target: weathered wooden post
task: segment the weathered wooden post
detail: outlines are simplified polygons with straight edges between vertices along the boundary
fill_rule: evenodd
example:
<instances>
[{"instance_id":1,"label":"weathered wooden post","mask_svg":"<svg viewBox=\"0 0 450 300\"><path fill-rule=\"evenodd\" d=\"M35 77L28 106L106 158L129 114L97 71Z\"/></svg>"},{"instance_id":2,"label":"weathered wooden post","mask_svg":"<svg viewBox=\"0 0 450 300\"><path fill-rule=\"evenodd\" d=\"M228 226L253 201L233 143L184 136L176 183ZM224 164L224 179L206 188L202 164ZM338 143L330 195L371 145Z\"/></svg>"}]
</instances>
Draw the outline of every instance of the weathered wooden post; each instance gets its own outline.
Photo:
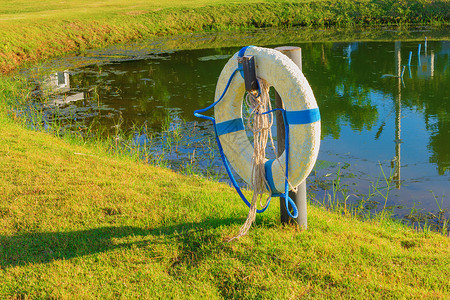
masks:
<instances>
[{"instance_id":1,"label":"weathered wooden post","mask_svg":"<svg viewBox=\"0 0 450 300\"><path fill-rule=\"evenodd\" d=\"M298 216L296 219L298 225L307 230L307 213L306 180L297 186L297 192L290 191L289 196L295 203L298 209ZM285 130L283 117L281 111L276 111L277 129L277 153L279 157L285 151ZM276 47L275 49L286 55L302 70L302 56L300 47L289 46ZM287 213L285 205L285 199L280 196L280 206L281 222L293 224L294 221ZM281 97L275 92L275 104L277 108L283 108Z\"/></svg>"}]
</instances>

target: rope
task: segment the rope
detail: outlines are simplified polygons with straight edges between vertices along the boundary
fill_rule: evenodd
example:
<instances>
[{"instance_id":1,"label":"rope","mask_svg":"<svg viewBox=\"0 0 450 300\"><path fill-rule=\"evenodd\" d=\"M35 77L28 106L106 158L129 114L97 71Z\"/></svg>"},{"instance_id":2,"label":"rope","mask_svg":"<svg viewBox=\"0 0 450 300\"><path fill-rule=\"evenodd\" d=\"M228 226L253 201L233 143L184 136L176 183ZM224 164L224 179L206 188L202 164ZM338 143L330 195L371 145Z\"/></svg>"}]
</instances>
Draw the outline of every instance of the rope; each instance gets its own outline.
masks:
<instances>
[{"instance_id":1,"label":"rope","mask_svg":"<svg viewBox=\"0 0 450 300\"><path fill-rule=\"evenodd\" d=\"M229 79L223 92L217 101L206 108L194 111L194 115L201 118L209 120L213 123L218 147L226 170L231 180L233 185L243 201L249 206L249 213L245 222L241 227L239 233L234 237L228 240L228 242L241 237L247 234L256 217L256 213L264 212L269 206L272 195L269 185L266 178L264 165L266 160L265 155L265 148L270 137L271 146L275 155L277 163L279 163L285 175L285 191L284 195L287 209L290 203L294 211L294 216L288 210L288 214L292 217L297 217L297 210L295 204L288 196L288 189L297 190L292 185L288 179L288 174L286 168L288 164L288 146L286 137L286 167L282 165L276 154L276 150L271 132L271 127L273 123L273 117L272 112L278 110L283 112L284 121L287 122L286 111L280 108L272 109L270 101L269 92L270 85L264 80L257 77L259 90L251 93L247 93L246 100L247 105L251 110L250 116L247 121L247 127L253 132L254 140L254 152L252 158L252 162L251 183L253 187L253 194L251 203L249 203L243 194L230 169L229 165L222 148L217 130L216 123L214 118L201 114L212 108L221 101L228 89L234 76L239 71L244 78L242 66L239 62L238 67L234 70ZM269 195L264 205L262 205L263 195L268 189ZM247 46L240 50L238 56L241 57L245 54L245 50L251 46ZM257 209L257 201L259 197L262 209ZM286 136L288 136L289 125L285 123ZM277 193L276 196L281 196Z\"/></svg>"},{"instance_id":2,"label":"rope","mask_svg":"<svg viewBox=\"0 0 450 300\"><path fill-rule=\"evenodd\" d=\"M221 157L225 168L230 179L232 184L243 201L249 208L251 205L251 203L247 201L246 197L243 194L239 185L235 179L230 167L229 163L224 153L223 148L221 144L217 130L215 118L201 114L212 108L220 102L226 93L230 85L232 80L236 74L240 71L239 67L234 70L229 79L223 92L217 101L212 104L206 108L194 111L194 116L204 119L209 120L213 123L214 130L219 151ZM256 212L258 213L262 213L268 208L268 204L262 209L257 209ZM242 49L247 48L247 46Z\"/></svg>"},{"instance_id":3,"label":"rope","mask_svg":"<svg viewBox=\"0 0 450 300\"><path fill-rule=\"evenodd\" d=\"M258 77L258 81L260 89L260 94L257 94L258 91L247 93L246 98L246 104L251 109L249 117L247 121L247 127L252 131L254 139L254 152L252 158L252 164L251 181L253 190L253 194L248 216L245 222L241 227L238 234L229 240L230 241L236 238L239 238L247 234L256 217L258 197L261 207L267 207L270 201L271 195L266 199L265 205L262 204L263 196L267 191L268 184L265 175L264 164L266 160L265 155L265 151L269 135L274 149L275 149L271 133L271 127L273 123L273 118L272 114L266 114L266 112L271 110L271 106L269 94L270 85L264 80Z\"/></svg>"},{"instance_id":4,"label":"rope","mask_svg":"<svg viewBox=\"0 0 450 300\"><path fill-rule=\"evenodd\" d=\"M227 241L230 242L247 234L256 218L258 197L260 206L264 209L269 205L272 193L268 187L269 186L266 178L264 164L266 160L265 152L268 139L275 155L277 163L279 163L285 174L285 167L279 160L273 139L271 128L273 124L273 116L269 93L270 85L266 81L261 78L257 78L260 90L247 93L245 100L247 105L250 109L250 115L247 120L247 128L252 131L254 139L254 152L252 158L252 165L251 180L253 191L252 200L247 218L236 236ZM289 180L285 177L287 183L291 190L297 191L297 187L293 187ZM262 202L263 196L269 190L269 195L264 204Z\"/></svg>"}]
</instances>

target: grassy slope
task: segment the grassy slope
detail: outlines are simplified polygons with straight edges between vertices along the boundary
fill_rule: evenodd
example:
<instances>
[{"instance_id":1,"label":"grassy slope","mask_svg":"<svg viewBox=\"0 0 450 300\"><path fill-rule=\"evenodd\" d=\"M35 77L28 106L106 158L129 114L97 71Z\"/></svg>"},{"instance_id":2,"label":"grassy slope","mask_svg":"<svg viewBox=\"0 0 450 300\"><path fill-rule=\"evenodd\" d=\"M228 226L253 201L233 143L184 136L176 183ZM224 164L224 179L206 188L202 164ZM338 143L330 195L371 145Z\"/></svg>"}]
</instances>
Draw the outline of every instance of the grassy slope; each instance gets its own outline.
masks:
<instances>
[{"instance_id":1,"label":"grassy slope","mask_svg":"<svg viewBox=\"0 0 450 300\"><path fill-rule=\"evenodd\" d=\"M2 118L0 122L0 268L0 298L15 296L81 298L97 296L108 298L119 296L130 297L248 297L287 298L303 295L337 298L344 297L377 298L381 297L442 298L450 297L449 275L450 239L433 233L418 233L386 221L362 222L309 206L309 231L299 231L294 228L283 228L278 225L277 206L272 206L269 212L258 217L257 225L248 236L232 243L225 243L224 239L236 232L245 219L246 209L230 187L195 177L186 177L125 158L114 158L93 147L76 146L44 133L25 131L18 125Z\"/></svg>"},{"instance_id":2,"label":"grassy slope","mask_svg":"<svg viewBox=\"0 0 450 300\"><path fill-rule=\"evenodd\" d=\"M223 0L208 1L204 0L160 1L129 0L125 6L119 0L109 1L68 1L62 2L56 1L2 0L0 8L0 72L8 72L25 62L38 60L73 51L105 46L110 44L170 33L231 29L255 27L306 25L398 23L448 21L450 14L449 0L379 0L325 0L319 1L245 0L232 2Z\"/></svg>"},{"instance_id":3,"label":"grassy slope","mask_svg":"<svg viewBox=\"0 0 450 300\"><path fill-rule=\"evenodd\" d=\"M101 144L84 145L76 140L65 141L45 133L26 130L17 122L6 116L5 99L26 98L27 89L22 87L19 81L2 81L0 91L0 151L0 297L63 298L158 298L295 298L300 296L334 298L450 298L449 271L450 259L450 239L432 232L419 233L387 220L359 221L352 217L338 215L310 205L308 215L309 229L305 231L280 226L278 220L279 208L274 202L268 212L259 216L249 235L231 243L223 242L235 233L246 218L247 210L231 187L194 176L186 177L167 170L144 164L132 158L108 155Z\"/></svg>"}]
</instances>

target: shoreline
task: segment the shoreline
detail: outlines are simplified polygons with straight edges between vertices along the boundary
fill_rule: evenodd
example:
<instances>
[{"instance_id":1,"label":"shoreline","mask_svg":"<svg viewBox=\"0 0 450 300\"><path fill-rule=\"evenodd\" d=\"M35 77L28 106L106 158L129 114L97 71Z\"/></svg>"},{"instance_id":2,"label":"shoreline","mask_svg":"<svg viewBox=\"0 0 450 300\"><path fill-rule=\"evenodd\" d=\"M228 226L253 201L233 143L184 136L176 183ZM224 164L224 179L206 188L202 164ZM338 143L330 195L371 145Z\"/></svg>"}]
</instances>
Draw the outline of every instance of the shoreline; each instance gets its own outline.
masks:
<instances>
[{"instance_id":1,"label":"shoreline","mask_svg":"<svg viewBox=\"0 0 450 300\"><path fill-rule=\"evenodd\" d=\"M35 62L78 51L140 40L153 37L187 33L265 28L288 28L296 26L316 27L337 26L358 26L397 25L407 26L416 24L427 25L439 24L447 26L450 15L447 1L437 0L430 2L423 0L409 0L402 2L391 0L376 1L372 0L364 0L355 2L342 0L312 2L262 1L247 0L240 5L223 3L219 0L214 5L200 5L193 8L187 8L181 4L163 8L159 7L157 1L151 1L145 5L139 2L141 10L132 9L132 0L129 7L118 7L86 13L81 7L75 6L71 9L69 14L64 10L52 9L47 16L37 13L27 14L11 12L12 8L0 15L0 46L0 73L6 74L27 62ZM40 2L44 6L51 2ZM15 20L14 15L21 19ZM55 19L50 18L53 13Z\"/></svg>"}]
</instances>

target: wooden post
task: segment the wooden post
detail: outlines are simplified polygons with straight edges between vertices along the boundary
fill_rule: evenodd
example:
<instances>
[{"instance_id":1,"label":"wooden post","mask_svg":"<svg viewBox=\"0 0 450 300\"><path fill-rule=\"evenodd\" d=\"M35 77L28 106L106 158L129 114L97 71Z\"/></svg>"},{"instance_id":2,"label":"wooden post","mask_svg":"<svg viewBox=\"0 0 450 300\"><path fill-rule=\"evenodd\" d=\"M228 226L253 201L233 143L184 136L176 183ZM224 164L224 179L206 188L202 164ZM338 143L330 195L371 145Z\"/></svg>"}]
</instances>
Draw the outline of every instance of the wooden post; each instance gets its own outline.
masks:
<instances>
[{"instance_id":1,"label":"wooden post","mask_svg":"<svg viewBox=\"0 0 450 300\"><path fill-rule=\"evenodd\" d=\"M296 193L291 191L289 192L289 196L295 203L298 209L298 216L296 219L297 224L304 229L307 229L307 217L306 184L306 180L298 185ZM277 153L279 157L285 151L285 130L283 117L281 112L277 111L276 113L277 127ZM301 47L285 46L275 48L275 49L286 55L302 70L302 60ZM295 222L287 213L285 205L285 199L280 196L280 205L281 223L295 224ZM275 92L275 104L277 108L283 108L281 97Z\"/></svg>"}]
</instances>

